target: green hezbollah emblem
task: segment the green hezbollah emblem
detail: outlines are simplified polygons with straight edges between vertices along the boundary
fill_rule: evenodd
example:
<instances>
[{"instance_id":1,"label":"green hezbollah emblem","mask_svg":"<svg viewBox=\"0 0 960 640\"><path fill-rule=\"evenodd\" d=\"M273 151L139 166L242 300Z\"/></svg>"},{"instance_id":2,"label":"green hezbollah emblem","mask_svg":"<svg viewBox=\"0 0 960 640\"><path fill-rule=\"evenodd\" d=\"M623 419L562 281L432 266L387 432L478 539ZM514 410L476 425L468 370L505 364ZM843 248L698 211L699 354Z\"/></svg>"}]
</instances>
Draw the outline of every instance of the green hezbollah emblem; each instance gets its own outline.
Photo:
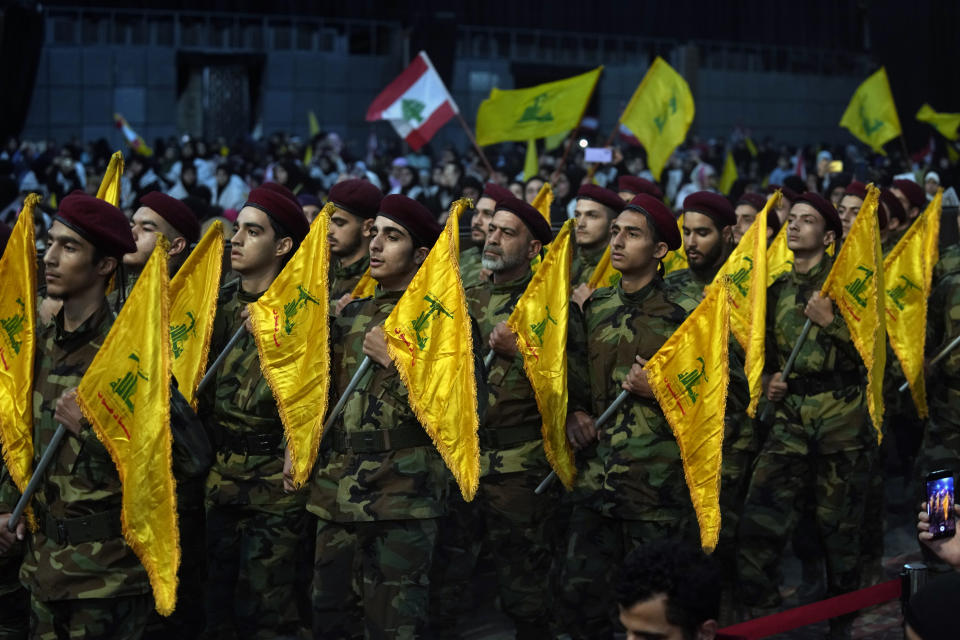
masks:
<instances>
[{"instance_id":1,"label":"green hezbollah emblem","mask_svg":"<svg viewBox=\"0 0 960 640\"><path fill-rule=\"evenodd\" d=\"M845 286L845 289L858 304L864 309L867 305L867 301L860 296L866 289L873 275L873 271L859 264L857 269L865 274L863 277L856 279Z\"/></svg>"},{"instance_id":2,"label":"green hezbollah emblem","mask_svg":"<svg viewBox=\"0 0 960 640\"><path fill-rule=\"evenodd\" d=\"M747 288L744 285L748 280L753 268L753 260L748 256L743 256L743 261L747 263L746 269L742 266L730 277L730 281L734 284L743 297L747 296L749 292Z\"/></svg>"},{"instance_id":3,"label":"green hezbollah emblem","mask_svg":"<svg viewBox=\"0 0 960 640\"><path fill-rule=\"evenodd\" d=\"M303 285L298 285L298 297L284 305L283 311L284 315L284 329L287 335L290 335L295 326L293 319L299 311L305 308L310 302L318 306L320 302L301 286Z\"/></svg>"},{"instance_id":4,"label":"green hezbollah emblem","mask_svg":"<svg viewBox=\"0 0 960 640\"><path fill-rule=\"evenodd\" d=\"M171 325L170 330L173 356L176 360L183 354L184 350L183 346L191 336L196 338L196 332L195 328L196 320L194 315L191 311L187 311L186 316L189 322L189 327L186 322L178 325Z\"/></svg>"},{"instance_id":5,"label":"green hezbollah emblem","mask_svg":"<svg viewBox=\"0 0 960 640\"><path fill-rule=\"evenodd\" d=\"M423 123L423 118L422 113L426 106L424 102L414 99L403 98L401 102L402 116L405 121L412 122L419 124Z\"/></svg>"},{"instance_id":6,"label":"green hezbollah emblem","mask_svg":"<svg viewBox=\"0 0 960 640\"><path fill-rule=\"evenodd\" d=\"M893 288L888 290L887 293L898 310L903 311L904 309L904 302L908 292L914 289L920 290L920 287L913 283L910 279L903 275L898 276L903 280L903 283L899 284Z\"/></svg>"},{"instance_id":7,"label":"green hezbollah emblem","mask_svg":"<svg viewBox=\"0 0 960 640\"><path fill-rule=\"evenodd\" d=\"M110 388L125 404L130 412L134 413L134 406L132 398L136 390L138 379L149 381L148 377L144 375L140 369L140 362L136 354L130 354L128 358L136 363L135 371L128 371L121 378L109 383Z\"/></svg>"},{"instance_id":8,"label":"green hezbollah emblem","mask_svg":"<svg viewBox=\"0 0 960 640\"><path fill-rule=\"evenodd\" d=\"M540 346L543 347L543 339L547 326L548 321L557 326L557 321L550 314L549 306L545 306L546 316L542 321L530 325L532 332L536 336Z\"/></svg>"},{"instance_id":9,"label":"green hezbollah emblem","mask_svg":"<svg viewBox=\"0 0 960 640\"><path fill-rule=\"evenodd\" d=\"M446 310L433 294L428 294L423 299L431 305L417 317L417 319L411 322L411 327L416 334L416 340L418 347L421 351L425 348L428 338L423 334L429 325L431 316L440 317L444 315L452 319L454 318L453 314Z\"/></svg>"},{"instance_id":10,"label":"green hezbollah emblem","mask_svg":"<svg viewBox=\"0 0 960 640\"><path fill-rule=\"evenodd\" d=\"M862 100L859 105L859 115L861 119L863 128L865 133L868 137L872 137L873 134L884 126L884 121L879 119L874 118L871 120L866 114L863 102Z\"/></svg>"},{"instance_id":11,"label":"green hezbollah emblem","mask_svg":"<svg viewBox=\"0 0 960 640\"><path fill-rule=\"evenodd\" d=\"M549 98L549 92L545 92L534 97L532 103L526 107L517 124L529 122L546 122L553 121L552 113L548 112L541 112L543 105Z\"/></svg>"},{"instance_id":12,"label":"green hezbollah emblem","mask_svg":"<svg viewBox=\"0 0 960 640\"><path fill-rule=\"evenodd\" d=\"M20 308L20 312L7 318L0 318L0 327L4 332L11 347L15 354L19 354L22 346L22 342L19 338L25 327L26 321L25 306L21 298L17 297L16 302Z\"/></svg>"},{"instance_id":13,"label":"green hezbollah emblem","mask_svg":"<svg viewBox=\"0 0 960 640\"><path fill-rule=\"evenodd\" d=\"M663 130L669 117L677 113L677 100L675 94L669 100L664 103L661 114L654 117L654 121L659 133L663 133Z\"/></svg>"},{"instance_id":14,"label":"green hezbollah emblem","mask_svg":"<svg viewBox=\"0 0 960 640\"><path fill-rule=\"evenodd\" d=\"M684 390L687 394L692 404L696 403L698 396L694 389L700 385L703 380L710 381L705 374L705 360L701 357L697 357L697 361L700 362L701 366L699 371L695 369L678 374L678 379Z\"/></svg>"}]
</instances>

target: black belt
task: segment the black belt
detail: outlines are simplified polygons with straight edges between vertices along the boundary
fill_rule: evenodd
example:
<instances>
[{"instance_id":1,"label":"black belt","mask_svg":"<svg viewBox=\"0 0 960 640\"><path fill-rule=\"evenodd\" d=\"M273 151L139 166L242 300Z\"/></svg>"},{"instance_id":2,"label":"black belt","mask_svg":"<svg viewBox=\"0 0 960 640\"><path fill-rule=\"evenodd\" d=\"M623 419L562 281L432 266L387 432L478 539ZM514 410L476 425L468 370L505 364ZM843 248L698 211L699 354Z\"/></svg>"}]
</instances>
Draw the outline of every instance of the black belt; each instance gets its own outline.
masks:
<instances>
[{"instance_id":1,"label":"black belt","mask_svg":"<svg viewBox=\"0 0 960 640\"><path fill-rule=\"evenodd\" d=\"M244 455L272 455L280 452L283 437L282 433L268 433L234 434L225 431L220 437L220 449Z\"/></svg>"},{"instance_id":2,"label":"black belt","mask_svg":"<svg viewBox=\"0 0 960 640\"><path fill-rule=\"evenodd\" d=\"M479 433L479 441L482 449L506 449L521 444L542 439L541 425L523 425L519 426L481 429Z\"/></svg>"},{"instance_id":3,"label":"black belt","mask_svg":"<svg viewBox=\"0 0 960 640\"><path fill-rule=\"evenodd\" d=\"M36 508L40 528L47 537L61 546L70 545L76 545L88 542L106 540L122 536L121 518L119 509L96 513L85 516L63 519L56 519L42 509Z\"/></svg>"},{"instance_id":4,"label":"black belt","mask_svg":"<svg viewBox=\"0 0 960 640\"><path fill-rule=\"evenodd\" d=\"M427 446L433 444L430 438L421 426L418 424L390 429L355 432L349 433L340 428L332 429L328 436L331 450L338 453L344 453L350 451L357 453L379 453L420 446Z\"/></svg>"},{"instance_id":5,"label":"black belt","mask_svg":"<svg viewBox=\"0 0 960 640\"><path fill-rule=\"evenodd\" d=\"M858 369L857 370L843 371L815 377L811 375L787 379L788 393L806 396L833 391L855 386L863 386L866 382Z\"/></svg>"}]
</instances>

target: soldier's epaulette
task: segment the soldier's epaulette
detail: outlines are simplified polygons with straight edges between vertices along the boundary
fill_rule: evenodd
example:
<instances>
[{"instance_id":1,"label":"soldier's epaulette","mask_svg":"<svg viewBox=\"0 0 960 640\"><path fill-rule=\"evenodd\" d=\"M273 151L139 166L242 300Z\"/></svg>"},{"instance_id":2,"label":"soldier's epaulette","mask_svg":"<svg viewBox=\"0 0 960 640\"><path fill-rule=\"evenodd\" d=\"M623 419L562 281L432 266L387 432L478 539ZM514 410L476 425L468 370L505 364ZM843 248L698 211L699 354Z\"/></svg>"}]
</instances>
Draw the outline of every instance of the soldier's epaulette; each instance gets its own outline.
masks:
<instances>
[{"instance_id":1,"label":"soldier's epaulette","mask_svg":"<svg viewBox=\"0 0 960 640\"><path fill-rule=\"evenodd\" d=\"M226 303L236 295L240 287L241 279L238 277L222 285L219 290L217 304L220 305Z\"/></svg>"}]
</instances>

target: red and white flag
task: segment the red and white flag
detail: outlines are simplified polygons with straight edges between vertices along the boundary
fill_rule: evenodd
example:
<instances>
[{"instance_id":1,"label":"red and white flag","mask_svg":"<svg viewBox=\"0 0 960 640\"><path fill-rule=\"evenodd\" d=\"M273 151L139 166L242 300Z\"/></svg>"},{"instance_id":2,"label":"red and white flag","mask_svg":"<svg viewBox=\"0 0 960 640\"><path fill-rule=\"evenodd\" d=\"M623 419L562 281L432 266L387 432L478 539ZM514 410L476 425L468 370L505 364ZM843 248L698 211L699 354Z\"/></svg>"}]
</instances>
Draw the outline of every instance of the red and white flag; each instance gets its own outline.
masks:
<instances>
[{"instance_id":1,"label":"red and white flag","mask_svg":"<svg viewBox=\"0 0 960 640\"><path fill-rule=\"evenodd\" d=\"M128 143L135 152L145 156L152 156L154 151L147 145L144 139L135 132L121 114L115 112L114 117L115 125L121 132Z\"/></svg>"},{"instance_id":2,"label":"red and white flag","mask_svg":"<svg viewBox=\"0 0 960 640\"><path fill-rule=\"evenodd\" d=\"M447 122L459 112L458 108L425 52L421 51L408 67L376 97L368 109L366 116L366 121L388 120L400 136L404 138L413 150L418 150Z\"/></svg>"}]
</instances>

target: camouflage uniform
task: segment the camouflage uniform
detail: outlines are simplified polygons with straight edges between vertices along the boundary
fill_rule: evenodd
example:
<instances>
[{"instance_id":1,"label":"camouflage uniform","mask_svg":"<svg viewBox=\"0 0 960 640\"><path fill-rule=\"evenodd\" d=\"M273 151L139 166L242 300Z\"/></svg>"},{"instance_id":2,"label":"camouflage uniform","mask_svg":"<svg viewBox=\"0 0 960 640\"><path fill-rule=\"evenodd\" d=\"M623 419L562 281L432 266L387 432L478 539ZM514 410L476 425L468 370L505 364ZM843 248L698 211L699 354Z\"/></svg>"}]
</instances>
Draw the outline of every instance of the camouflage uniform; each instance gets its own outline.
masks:
<instances>
[{"instance_id":1,"label":"camouflage uniform","mask_svg":"<svg viewBox=\"0 0 960 640\"><path fill-rule=\"evenodd\" d=\"M84 421L79 437L68 432L31 503L38 518L39 531L28 538L19 578L31 593L32 638L58 638L66 631L72 637L141 637L153 602L146 571L122 536L120 523L121 485L115 465L91 427ZM115 317L105 303L72 333L63 328L63 311L38 334L34 384L34 443L36 464L58 426L54 418L55 403L66 389L76 387L110 329ZM7 485L0 511L13 510L8 498L18 494Z\"/></svg>"},{"instance_id":2,"label":"camouflage uniform","mask_svg":"<svg viewBox=\"0 0 960 640\"><path fill-rule=\"evenodd\" d=\"M935 285L948 275L955 272L960 271L960 245L955 244L948 247L941 252L939 256L939 260L935 266L932 279L933 284Z\"/></svg>"},{"instance_id":3,"label":"camouflage uniform","mask_svg":"<svg viewBox=\"0 0 960 640\"><path fill-rule=\"evenodd\" d=\"M336 258L331 260L328 281L330 294L331 306L335 304L343 295L351 293L369 267L369 255L365 254L362 258L348 266L342 266L340 260Z\"/></svg>"},{"instance_id":4,"label":"camouflage uniform","mask_svg":"<svg viewBox=\"0 0 960 640\"><path fill-rule=\"evenodd\" d=\"M779 606L778 576L780 557L790 531L797 525L799 508L805 488L812 491L817 530L824 545L828 570L828 595L833 595L857 589L860 576L860 533L871 464L875 453L877 436L867 414L864 389L866 377L842 316L834 306L834 321L822 328L814 324L786 382L789 386L785 400L777 405L770 431L756 461L739 529L738 567L743 601L748 607L769 608ZM806 320L803 310L811 294L820 289L833 263L826 255L823 260L806 274L791 272L783 275L768 289L767 320L766 373L781 372Z\"/></svg>"},{"instance_id":5,"label":"camouflage uniform","mask_svg":"<svg viewBox=\"0 0 960 640\"><path fill-rule=\"evenodd\" d=\"M349 399L335 425L324 435L324 445L314 472L307 509L318 517L313 595L313 629L316 637L359 638L412 638L422 634L426 626L429 595L429 577L439 518L443 515L450 476L434 446L409 407L406 389L393 364L386 368L374 363ZM378 290L375 295L348 304L331 326L332 398L338 399L364 358L361 345L368 330L383 323L403 293Z\"/></svg>"},{"instance_id":6,"label":"camouflage uniform","mask_svg":"<svg viewBox=\"0 0 960 640\"><path fill-rule=\"evenodd\" d=\"M254 337L246 332L231 350L201 399L200 412L217 450L206 484L208 583L206 600L207 636L271 637L295 634L302 625L297 605L296 574L299 541L305 534L305 490L289 494L283 491L282 471L285 443L282 424L271 389L261 372ZM261 294L248 294L235 283L221 290L210 353L215 358L240 325L240 314L245 305L258 299Z\"/></svg>"},{"instance_id":7,"label":"camouflage uniform","mask_svg":"<svg viewBox=\"0 0 960 640\"><path fill-rule=\"evenodd\" d=\"M481 276L482 266L482 247L473 246L461 251L460 256L460 268L463 285L466 288L479 284L485 281Z\"/></svg>"},{"instance_id":8,"label":"camouflage uniform","mask_svg":"<svg viewBox=\"0 0 960 640\"><path fill-rule=\"evenodd\" d=\"M29 601L29 594L20 583L18 575L23 555L23 545L19 543L0 557L0 640L24 640L27 636L30 610ZM8 512L16 502L18 495L1 459L0 460L0 506L0 512Z\"/></svg>"},{"instance_id":9,"label":"camouflage uniform","mask_svg":"<svg viewBox=\"0 0 960 640\"><path fill-rule=\"evenodd\" d=\"M699 300L703 299L703 292L707 285L711 283L715 274L712 274L709 279L702 280L696 272L689 268L674 271L667 275L664 280L667 285L694 299Z\"/></svg>"},{"instance_id":10,"label":"camouflage uniform","mask_svg":"<svg viewBox=\"0 0 960 640\"><path fill-rule=\"evenodd\" d=\"M578 245L574 244L571 265L571 287L575 288L581 284L588 282L604 253L607 248L607 244L603 243L598 249L585 250Z\"/></svg>"},{"instance_id":11,"label":"camouflage uniform","mask_svg":"<svg viewBox=\"0 0 960 640\"><path fill-rule=\"evenodd\" d=\"M576 483L562 579L563 591L558 612L565 631L576 637L610 638L617 610L610 586L614 569L626 554L641 542L663 538L697 540L697 525L684 477L679 447L656 400L631 396L599 433L598 443L578 455L579 476ZM568 362L569 412L582 411L597 418L621 392L621 385L638 355L649 360L696 306L697 301L668 288L658 276L650 284L633 293L625 293L621 286L597 289L586 303L582 314L571 305Z\"/></svg>"}]
</instances>

